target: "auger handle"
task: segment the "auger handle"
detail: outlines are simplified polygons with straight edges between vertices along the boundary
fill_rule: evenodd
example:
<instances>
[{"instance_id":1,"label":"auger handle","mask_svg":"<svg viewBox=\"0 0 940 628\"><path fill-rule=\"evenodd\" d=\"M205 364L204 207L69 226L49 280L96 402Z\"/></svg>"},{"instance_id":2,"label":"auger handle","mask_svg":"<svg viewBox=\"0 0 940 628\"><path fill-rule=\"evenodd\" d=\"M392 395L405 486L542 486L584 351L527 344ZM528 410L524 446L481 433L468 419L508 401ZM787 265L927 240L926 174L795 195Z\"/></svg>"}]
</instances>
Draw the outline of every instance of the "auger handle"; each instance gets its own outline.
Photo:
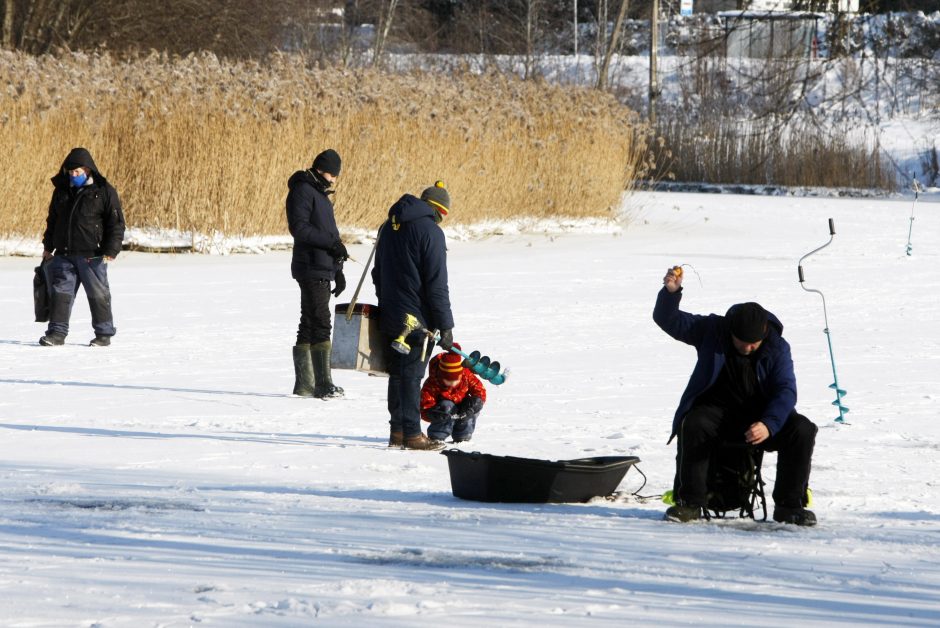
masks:
<instances>
[{"instance_id":1,"label":"auger handle","mask_svg":"<svg viewBox=\"0 0 940 628\"><path fill-rule=\"evenodd\" d=\"M364 266L363 271L352 298L347 308L346 315L345 314L347 322L351 321L356 303L368 271L376 252L378 242L381 235L382 227L384 227L385 223L378 230L376 238L369 256Z\"/></svg>"},{"instance_id":2,"label":"auger handle","mask_svg":"<svg viewBox=\"0 0 940 628\"><path fill-rule=\"evenodd\" d=\"M833 240L835 234L834 221L831 217L828 220L830 232L830 238L826 243L819 247L802 256L798 262L798 267L801 267L803 261L812 255L816 253L830 245ZM803 282L802 270L800 276L800 281Z\"/></svg>"},{"instance_id":3,"label":"auger handle","mask_svg":"<svg viewBox=\"0 0 940 628\"><path fill-rule=\"evenodd\" d=\"M451 347L448 351L452 352L466 359L470 359L470 356L457 348Z\"/></svg>"}]
</instances>

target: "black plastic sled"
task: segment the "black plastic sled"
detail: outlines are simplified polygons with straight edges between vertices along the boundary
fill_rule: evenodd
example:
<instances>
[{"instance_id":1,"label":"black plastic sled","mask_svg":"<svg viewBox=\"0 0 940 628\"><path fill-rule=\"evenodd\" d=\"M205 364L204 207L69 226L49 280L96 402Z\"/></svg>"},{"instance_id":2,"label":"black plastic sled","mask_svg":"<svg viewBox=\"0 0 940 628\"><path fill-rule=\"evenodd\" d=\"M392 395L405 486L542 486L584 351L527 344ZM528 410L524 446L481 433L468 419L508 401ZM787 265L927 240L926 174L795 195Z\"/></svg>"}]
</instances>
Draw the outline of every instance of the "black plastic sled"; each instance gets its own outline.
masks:
<instances>
[{"instance_id":1,"label":"black plastic sled","mask_svg":"<svg viewBox=\"0 0 940 628\"><path fill-rule=\"evenodd\" d=\"M612 456L553 461L493 455L451 449L440 452L447 456L453 495L462 499L490 502L547 503L586 502L593 498L608 496L614 492L631 466L641 461L638 457Z\"/></svg>"}]
</instances>

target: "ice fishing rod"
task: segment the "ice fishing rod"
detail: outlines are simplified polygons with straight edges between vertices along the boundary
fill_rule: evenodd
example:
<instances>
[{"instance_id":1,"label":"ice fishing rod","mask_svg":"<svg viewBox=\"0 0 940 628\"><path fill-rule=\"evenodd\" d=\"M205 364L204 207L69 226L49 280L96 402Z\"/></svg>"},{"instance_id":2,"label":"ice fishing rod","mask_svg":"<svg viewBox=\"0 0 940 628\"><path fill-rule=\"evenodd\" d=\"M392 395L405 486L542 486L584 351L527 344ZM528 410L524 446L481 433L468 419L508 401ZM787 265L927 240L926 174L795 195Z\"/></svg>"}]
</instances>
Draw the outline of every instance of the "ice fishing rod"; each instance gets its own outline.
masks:
<instances>
[{"instance_id":1,"label":"ice fishing rod","mask_svg":"<svg viewBox=\"0 0 940 628\"><path fill-rule=\"evenodd\" d=\"M910 221L908 239L906 247L906 252L907 256L912 256L912 241L911 241L914 218L914 211L921 189L919 184L916 178L912 178L913 183L912 184L915 194L911 209Z\"/></svg>"},{"instance_id":2,"label":"ice fishing rod","mask_svg":"<svg viewBox=\"0 0 940 628\"><path fill-rule=\"evenodd\" d=\"M829 223L830 237L828 242L801 257L798 263L798 272L800 285L805 291L812 292L819 294L822 299L825 325L824 332L826 334L833 374L834 382L828 387L835 390L836 396L836 400L831 403L839 409L839 415L834 421L838 423L845 423L844 416L850 410L842 404L842 397L846 395L846 391L840 388L839 386L828 320L825 298L822 292L817 289L807 288L804 283L804 273L802 264L805 259L830 245L835 235L834 222L832 218L829 218Z\"/></svg>"}]
</instances>

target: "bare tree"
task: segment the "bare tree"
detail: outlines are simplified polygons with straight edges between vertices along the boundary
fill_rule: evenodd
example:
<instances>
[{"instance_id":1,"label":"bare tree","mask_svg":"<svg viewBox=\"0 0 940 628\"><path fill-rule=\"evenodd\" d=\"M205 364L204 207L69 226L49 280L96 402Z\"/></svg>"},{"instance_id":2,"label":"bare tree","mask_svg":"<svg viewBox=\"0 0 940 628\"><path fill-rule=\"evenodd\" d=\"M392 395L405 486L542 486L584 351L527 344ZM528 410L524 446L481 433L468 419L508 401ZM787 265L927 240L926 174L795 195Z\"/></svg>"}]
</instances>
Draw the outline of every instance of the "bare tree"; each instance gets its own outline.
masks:
<instances>
[{"instance_id":1,"label":"bare tree","mask_svg":"<svg viewBox=\"0 0 940 628\"><path fill-rule=\"evenodd\" d=\"M13 28L15 9L15 0L5 0L4 3L2 27L0 31L0 48L13 49Z\"/></svg>"},{"instance_id":2,"label":"bare tree","mask_svg":"<svg viewBox=\"0 0 940 628\"><path fill-rule=\"evenodd\" d=\"M399 0L387 0L387 3L383 0L380 6L379 15L379 19L376 30L372 66L377 66L380 60L394 20L395 10Z\"/></svg>"},{"instance_id":3,"label":"bare tree","mask_svg":"<svg viewBox=\"0 0 940 628\"><path fill-rule=\"evenodd\" d=\"M606 90L607 86L609 68L612 56L617 47L625 15L629 4L629 0L621 0L621 4L611 36L610 41L604 52L602 65L598 73L596 88L599 90Z\"/></svg>"},{"instance_id":4,"label":"bare tree","mask_svg":"<svg viewBox=\"0 0 940 628\"><path fill-rule=\"evenodd\" d=\"M596 20L597 24L594 57L595 74L600 77L601 67L601 61L607 48L608 20L608 0L597 0Z\"/></svg>"},{"instance_id":5,"label":"bare tree","mask_svg":"<svg viewBox=\"0 0 940 628\"><path fill-rule=\"evenodd\" d=\"M83 30L86 24L103 2L95 0L5 0L3 7L2 34L2 47L21 50L40 55L57 47L71 47Z\"/></svg>"}]
</instances>

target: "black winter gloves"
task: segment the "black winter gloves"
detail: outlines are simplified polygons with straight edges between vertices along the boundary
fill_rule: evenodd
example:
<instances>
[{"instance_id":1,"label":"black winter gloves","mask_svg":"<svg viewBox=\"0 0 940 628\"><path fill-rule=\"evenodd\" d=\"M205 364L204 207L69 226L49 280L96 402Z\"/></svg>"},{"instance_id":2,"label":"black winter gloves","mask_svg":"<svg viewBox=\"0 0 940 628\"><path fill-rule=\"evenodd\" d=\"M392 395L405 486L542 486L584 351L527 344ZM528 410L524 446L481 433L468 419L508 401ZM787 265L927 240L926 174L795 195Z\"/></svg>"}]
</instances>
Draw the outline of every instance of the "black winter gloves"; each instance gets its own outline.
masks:
<instances>
[{"instance_id":1,"label":"black winter gloves","mask_svg":"<svg viewBox=\"0 0 940 628\"><path fill-rule=\"evenodd\" d=\"M344 274L342 270L337 270L334 277L335 287L332 291L332 294L337 297L345 290L346 286L346 280Z\"/></svg>"},{"instance_id":2,"label":"black winter gloves","mask_svg":"<svg viewBox=\"0 0 940 628\"><path fill-rule=\"evenodd\" d=\"M465 400L466 406L465 416L473 415L477 414L481 411L484 404L483 400L479 397L474 396L470 396Z\"/></svg>"},{"instance_id":3,"label":"black winter gloves","mask_svg":"<svg viewBox=\"0 0 940 628\"><path fill-rule=\"evenodd\" d=\"M433 421L442 423L454 418L455 405L451 400L442 399L437 402L437 404L426 411L427 414Z\"/></svg>"},{"instance_id":4,"label":"black winter gloves","mask_svg":"<svg viewBox=\"0 0 940 628\"><path fill-rule=\"evenodd\" d=\"M481 398L475 396L467 395L455 408L452 417L456 420L463 420L473 416L477 416L482 409L484 403Z\"/></svg>"},{"instance_id":5,"label":"black winter gloves","mask_svg":"<svg viewBox=\"0 0 940 628\"><path fill-rule=\"evenodd\" d=\"M437 345L446 350L450 350L453 346L454 341L453 336L453 332L451 329L447 329L440 332L440 339Z\"/></svg>"},{"instance_id":6,"label":"black winter gloves","mask_svg":"<svg viewBox=\"0 0 940 628\"><path fill-rule=\"evenodd\" d=\"M336 261L342 262L348 259L348 254L347 250L345 246L342 241L337 240L331 247L328 251L329 255Z\"/></svg>"}]
</instances>

